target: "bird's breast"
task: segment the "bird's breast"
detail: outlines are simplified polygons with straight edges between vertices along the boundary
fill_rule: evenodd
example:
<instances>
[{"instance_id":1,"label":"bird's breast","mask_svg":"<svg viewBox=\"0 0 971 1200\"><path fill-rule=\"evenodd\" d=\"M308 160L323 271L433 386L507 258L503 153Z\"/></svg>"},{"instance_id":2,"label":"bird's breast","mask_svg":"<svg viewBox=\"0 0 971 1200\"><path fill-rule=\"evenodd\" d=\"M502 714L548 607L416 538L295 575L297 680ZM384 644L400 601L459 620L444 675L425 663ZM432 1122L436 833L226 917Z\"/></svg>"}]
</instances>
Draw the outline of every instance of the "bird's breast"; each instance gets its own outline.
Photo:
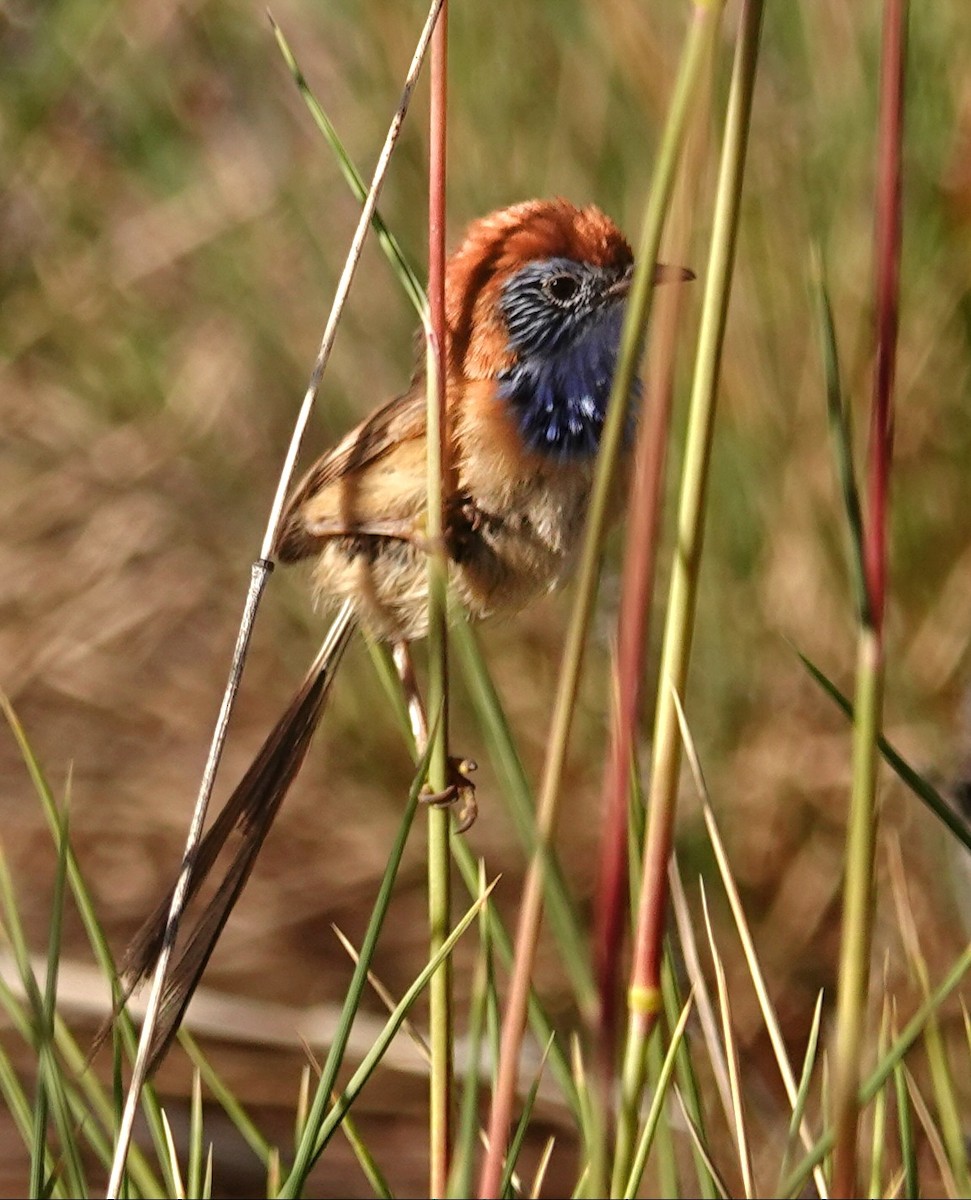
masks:
<instances>
[{"instance_id":1,"label":"bird's breast","mask_svg":"<svg viewBox=\"0 0 971 1200\"><path fill-rule=\"evenodd\" d=\"M477 381L462 388L461 401L453 404L459 487L471 500L477 513L477 528L468 553L459 568L459 589L466 604L476 615L519 608L535 596L555 587L570 570L579 548L596 459L561 460L533 452L524 445L516 418L492 381Z\"/></svg>"}]
</instances>

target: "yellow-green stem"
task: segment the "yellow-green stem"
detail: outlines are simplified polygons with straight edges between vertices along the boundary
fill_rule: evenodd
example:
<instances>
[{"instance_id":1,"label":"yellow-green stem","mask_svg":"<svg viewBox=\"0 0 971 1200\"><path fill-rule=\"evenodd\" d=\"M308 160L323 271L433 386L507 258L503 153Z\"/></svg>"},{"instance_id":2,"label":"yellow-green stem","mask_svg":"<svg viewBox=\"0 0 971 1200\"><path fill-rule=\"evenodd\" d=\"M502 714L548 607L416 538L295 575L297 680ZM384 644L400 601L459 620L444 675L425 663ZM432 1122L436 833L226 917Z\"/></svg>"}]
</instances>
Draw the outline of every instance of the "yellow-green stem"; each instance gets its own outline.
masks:
<instances>
[{"instance_id":1,"label":"yellow-green stem","mask_svg":"<svg viewBox=\"0 0 971 1200\"><path fill-rule=\"evenodd\" d=\"M628 1027L622 1076L611 1194L620 1194L630 1171L646 1071L646 1049L661 1009L660 971L667 892L667 873L672 843L682 741L676 700L684 695L693 630L720 357L727 314L740 199L762 13L762 0L748 0L742 11L725 128L690 408L678 516L678 533L667 612L659 680L648 804L648 821L629 1001Z\"/></svg>"},{"instance_id":2,"label":"yellow-green stem","mask_svg":"<svg viewBox=\"0 0 971 1200\"><path fill-rule=\"evenodd\" d=\"M444 280L447 76L447 32L448 0L442 7L432 39L431 54L429 188L429 318L427 360L427 454L428 500L427 533L431 551L428 564L429 617L428 644L428 702L431 743L428 780L433 791L443 791L448 783L447 606L447 562L444 546L444 514L448 472L449 443L445 389L445 335ZM430 1024L429 1197L445 1196L450 1165L453 1062L452 989L451 959L446 957L429 983ZM450 895L451 869L449 809L430 806L428 825L428 904L430 955L438 953L449 935L451 919Z\"/></svg>"},{"instance_id":3,"label":"yellow-green stem","mask_svg":"<svg viewBox=\"0 0 971 1200\"><path fill-rule=\"evenodd\" d=\"M857 1139L862 1043L866 1014L872 928L872 898L876 821L876 782L884 671L881 639L875 630L865 625L861 629L858 646L853 753L853 776L847 839L847 860L843 905L842 937L831 1092L832 1126L835 1138L831 1195L835 1198L855 1196L857 1189Z\"/></svg>"},{"instance_id":4,"label":"yellow-green stem","mask_svg":"<svg viewBox=\"0 0 971 1200\"><path fill-rule=\"evenodd\" d=\"M498 1196L515 1095L521 1043L526 1018L531 976L543 912L546 863L555 832L560 786L566 759L587 634L599 578L603 540L632 387L650 306L654 267L691 104L721 7L721 0L696 4L656 165L654 179L648 201L631 292L587 520L575 599L563 657L537 808L537 847L527 872L517 929L515 963L503 1021L499 1071L489 1121L489 1147L480 1181L480 1196ZM588 1177L589 1194L602 1194L599 1181Z\"/></svg>"}]
</instances>

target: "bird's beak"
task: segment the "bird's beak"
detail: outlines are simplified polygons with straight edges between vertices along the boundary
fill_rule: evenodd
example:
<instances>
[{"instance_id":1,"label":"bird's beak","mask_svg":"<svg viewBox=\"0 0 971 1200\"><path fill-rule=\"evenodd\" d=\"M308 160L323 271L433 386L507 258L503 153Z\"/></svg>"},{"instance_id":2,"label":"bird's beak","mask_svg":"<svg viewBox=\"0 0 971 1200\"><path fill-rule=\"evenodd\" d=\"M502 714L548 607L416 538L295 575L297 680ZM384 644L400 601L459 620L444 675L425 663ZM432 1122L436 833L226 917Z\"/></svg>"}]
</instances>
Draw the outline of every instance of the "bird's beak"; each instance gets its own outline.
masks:
<instances>
[{"instance_id":1,"label":"bird's beak","mask_svg":"<svg viewBox=\"0 0 971 1200\"><path fill-rule=\"evenodd\" d=\"M660 283L674 281L689 281L695 278L694 272L689 269L681 267L675 267L661 263L656 263L654 269L654 283ZM629 293L633 278L634 268L632 266L606 290L605 295L609 298L616 299L623 298Z\"/></svg>"}]
</instances>

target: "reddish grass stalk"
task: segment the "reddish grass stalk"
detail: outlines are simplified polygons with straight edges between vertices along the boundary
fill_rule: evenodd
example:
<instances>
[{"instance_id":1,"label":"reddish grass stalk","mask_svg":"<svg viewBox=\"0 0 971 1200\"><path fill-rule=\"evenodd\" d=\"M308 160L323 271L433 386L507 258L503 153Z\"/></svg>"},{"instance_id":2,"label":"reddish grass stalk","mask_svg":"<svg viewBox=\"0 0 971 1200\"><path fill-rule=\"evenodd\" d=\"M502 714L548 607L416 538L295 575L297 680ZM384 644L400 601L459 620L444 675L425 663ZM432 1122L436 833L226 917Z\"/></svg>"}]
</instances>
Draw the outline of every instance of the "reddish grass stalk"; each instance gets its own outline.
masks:
<instances>
[{"instance_id":1,"label":"reddish grass stalk","mask_svg":"<svg viewBox=\"0 0 971 1200\"><path fill-rule=\"evenodd\" d=\"M449 485L449 446L445 348L446 331L444 281L445 249L448 5L444 0L432 38L430 69L429 215L427 364L428 396L428 509L427 532L433 549L429 561L428 703L433 729L429 773L432 790L443 790L447 782L448 741L447 698L447 565L444 548L445 511ZM446 1195L452 1146L453 1020L451 959L446 958L430 981L430 1031L431 1053L429 1127L429 1197ZM449 810L432 806L429 810L428 859L428 903L430 955L438 953L449 935L451 920L450 889L451 870Z\"/></svg>"},{"instance_id":2,"label":"reddish grass stalk","mask_svg":"<svg viewBox=\"0 0 971 1200\"><path fill-rule=\"evenodd\" d=\"M676 698L684 695L693 633L720 362L730 294L736 237L762 17L763 0L745 0L741 9L717 183L711 241L700 324L680 490L676 544L659 677L641 890L638 900L628 998L628 1018L619 1103L612 1192L618 1194L628 1180L646 1075L647 1048L662 1006L661 983L662 942L666 915L668 866L672 850L680 763L681 737Z\"/></svg>"},{"instance_id":3,"label":"reddish grass stalk","mask_svg":"<svg viewBox=\"0 0 971 1200\"><path fill-rule=\"evenodd\" d=\"M612 1079L617 1032L619 964L626 915L628 814L631 769L641 709L650 618L650 603L654 589L658 532L663 500L664 473L671 412L677 326L683 290L678 286L660 294L644 410L636 447L625 546L617 645L616 694L612 712L610 746L603 787L604 830L597 895L595 899L595 951L598 994L597 1062L602 1084Z\"/></svg>"},{"instance_id":4,"label":"reddish grass stalk","mask_svg":"<svg viewBox=\"0 0 971 1200\"><path fill-rule=\"evenodd\" d=\"M884 10L875 209L875 358L868 461L868 518L864 533L864 562L868 604L859 635L853 778L847 840L847 859L832 1088L832 1121L835 1138L831 1195L836 1198L858 1195L857 1162L860 1065L863 1049L871 949L876 810L877 741L881 724L884 669L883 627L886 602L888 489L892 450L894 373L899 315L899 269L901 234L901 153L903 125L907 0L886 0Z\"/></svg>"}]
</instances>

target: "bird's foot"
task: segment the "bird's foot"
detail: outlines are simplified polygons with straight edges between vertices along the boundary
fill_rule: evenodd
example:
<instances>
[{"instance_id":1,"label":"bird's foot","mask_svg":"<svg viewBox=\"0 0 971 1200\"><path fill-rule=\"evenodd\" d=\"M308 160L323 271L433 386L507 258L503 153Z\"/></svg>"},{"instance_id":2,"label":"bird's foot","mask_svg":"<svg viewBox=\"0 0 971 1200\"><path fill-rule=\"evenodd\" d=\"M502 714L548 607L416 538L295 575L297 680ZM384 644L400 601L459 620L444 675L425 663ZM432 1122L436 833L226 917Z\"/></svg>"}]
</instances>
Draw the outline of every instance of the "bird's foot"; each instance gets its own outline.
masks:
<instances>
[{"instance_id":1,"label":"bird's foot","mask_svg":"<svg viewBox=\"0 0 971 1200\"><path fill-rule=\"evenodd\" d=\"M469 777L477 768L476 761L469 759L461 759L450 756L448 760L448 783L442 791L433 792L426 786L419 797L423 803L436 807L455 807L456 821L456 831L462 833L469 829L476 819L478 812L478 806L475 795L475 785Z\"/></svg>"}]
</instances>

